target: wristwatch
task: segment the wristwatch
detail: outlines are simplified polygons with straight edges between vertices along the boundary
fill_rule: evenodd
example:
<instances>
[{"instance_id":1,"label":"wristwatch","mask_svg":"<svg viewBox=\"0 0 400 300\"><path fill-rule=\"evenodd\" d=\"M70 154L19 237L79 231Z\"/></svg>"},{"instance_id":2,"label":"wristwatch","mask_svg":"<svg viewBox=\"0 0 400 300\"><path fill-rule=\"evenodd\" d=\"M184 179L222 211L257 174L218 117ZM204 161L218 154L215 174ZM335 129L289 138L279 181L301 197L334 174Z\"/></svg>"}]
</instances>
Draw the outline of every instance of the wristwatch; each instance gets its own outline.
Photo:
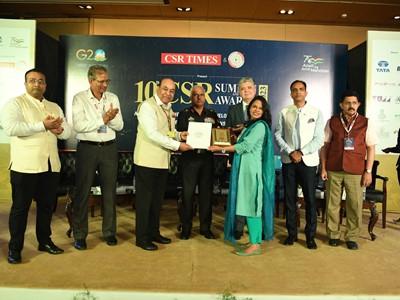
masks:
<instances>
[{"instance_id":1,"label":"wristwatch","mask_svg":"<svg viewBox=\"0 0 400 300\"><path fill-rule=\"evenodd\" d=\"M372 172L372 170L370 169L365 169L365 171L366 173L371 174Z\"/></svg>"}]
</instances>

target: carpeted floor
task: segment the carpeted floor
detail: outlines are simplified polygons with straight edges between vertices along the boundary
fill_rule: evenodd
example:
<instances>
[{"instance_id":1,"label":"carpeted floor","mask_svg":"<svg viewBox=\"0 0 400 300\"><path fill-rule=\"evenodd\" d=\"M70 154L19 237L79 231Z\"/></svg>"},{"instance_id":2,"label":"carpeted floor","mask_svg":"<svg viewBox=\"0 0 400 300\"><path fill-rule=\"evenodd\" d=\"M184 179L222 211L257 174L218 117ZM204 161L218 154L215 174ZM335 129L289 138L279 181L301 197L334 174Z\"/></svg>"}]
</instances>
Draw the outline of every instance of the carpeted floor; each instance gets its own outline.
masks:
<instances>
[{"instance_id":1,"label":"carpeted floor","mask_svg":"<svg viewBox=\"0 0 400 300\"><path fill-rule=\"evenodd\" d=\"M35 208L33 203L31 210L23 254L23 263L19 265L9 265L6 260L8 237L8 219L9 203L5 200L0 201L0 287L9 287L71 289L80 289L86 287L91 290L147 291L221 294L224 291L245 294L286 295L400 295L400 226L392 222L399 214L389 214L387 229L382 229L379 221L374 232L378 235L377 241L370 241L365 224L359 241L360 251L349 251L344 244L336 248L328 246L324 224L318 222L317 250L308 250L305 246L305 238L303 233L299 234L300 241L291 247L281 245L286 233L283 218L276 219L276 239L263 245L264 255L249 257L239 257L233 254L233 247L223 242L222 236L223 226L223 204L214 208L214 222L213 231L220 236L217 240L207 240L198 234L198 226L194 226L192 238L186 241L179 240L176 227L178 222L175 200L167 200L162 211L162 234L173 239L172 244L165 246L161 244L159 252L148 252L134 246L134 212L128 203L124 203L118 206L118 245L114 247L107 246L101 239L101 218L97 209L95 218L90 217L90 233L87 240L89 249L85 251L78 251L73 248L72 240L65 235L68 226L63 207L66 199L61 199L53 220L53 239L56 244L65 250L64 254L56 256L37 251L37 244L35 236ZM366 210L363 221L367 223L368 214ZM301 221L304 228L304 215Z\"/></svg>"}]
</instances>

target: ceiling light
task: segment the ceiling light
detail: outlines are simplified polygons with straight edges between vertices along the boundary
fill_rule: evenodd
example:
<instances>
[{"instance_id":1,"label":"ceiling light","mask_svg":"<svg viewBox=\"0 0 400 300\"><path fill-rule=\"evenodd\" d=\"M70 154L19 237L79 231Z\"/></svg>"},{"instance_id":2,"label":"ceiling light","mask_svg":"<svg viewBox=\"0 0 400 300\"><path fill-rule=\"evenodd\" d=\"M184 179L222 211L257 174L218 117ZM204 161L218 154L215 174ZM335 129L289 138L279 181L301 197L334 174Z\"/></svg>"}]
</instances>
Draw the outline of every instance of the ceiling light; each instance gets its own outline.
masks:
<instances>
[{"instance_id":1,"label":"ceiling light","mask_svg":"<svg viewBox=\"0 0 400 300\"><path fill-rule=\"evenodd\" d=\"M395 16L394 17L395 20L400 20L400 15L397 15Z\"/></svg>"},{"instance_id":2,"label":"ceiling light","mask_svg":"<svg viewBox=\"0 0 400 300\"><path fill-rule=\"evenodd\" d=\"M347 18L348 14L347 16L347 13L342 13L341 16L341 18Z\"/></svg>"},{"instance_id":3,"label":"ceiling light","mask_svg":"<svg viewBox=\"0 0 400 300\"><path fill-rule=\"evenodd\" d=\"M176 7L176 10L179 12L191 12L192 10L192 8L190 7Z\"/></svg>"},{"instance_id":4,"label":"ceiling light","mask_svg":"<svg viewBox=\"0 0 400 300\"><path fill-rule=\"evenodd\" d=\"M76 6L79 7L77 8L88 10L92 10L94 7L91 5L81 4Z\"/></svg>"},{"instance_id":5,"label":"ceiling light","mask_svg":"<svg viewBox=\"0 0 400 300\"><path fill-rule=\"evenodd\" d=\"M279 12L279 14L284 15L292 15L296 12L294 10L290 9L289 10L281 9Z\"/></svg>"}]
</instances>

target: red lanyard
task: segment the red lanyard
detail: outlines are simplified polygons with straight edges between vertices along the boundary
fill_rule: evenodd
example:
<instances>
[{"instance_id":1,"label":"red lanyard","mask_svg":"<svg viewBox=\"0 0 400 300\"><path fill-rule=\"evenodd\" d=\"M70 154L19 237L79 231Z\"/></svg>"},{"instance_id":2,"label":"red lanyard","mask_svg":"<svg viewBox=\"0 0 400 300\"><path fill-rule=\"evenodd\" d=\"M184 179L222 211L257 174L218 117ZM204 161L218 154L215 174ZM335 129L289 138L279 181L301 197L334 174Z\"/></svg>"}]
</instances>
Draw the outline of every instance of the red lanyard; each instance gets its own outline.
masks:
<instances>
[{"instance_id":1,"label":"red lanyard","mask_svg":"<svg viewBox=\"0 0 400 300\"><path fill-rule=\"evenodd\" d=\"M340 114L340 119L344 129L345 129L345 130L347 134L348 137L350 133L350 132L352 129L359 114L357 112L353 120L350 125L351 126L346 126L345 121L344 123L343 113Z\"/></svg>"}]
</instances>

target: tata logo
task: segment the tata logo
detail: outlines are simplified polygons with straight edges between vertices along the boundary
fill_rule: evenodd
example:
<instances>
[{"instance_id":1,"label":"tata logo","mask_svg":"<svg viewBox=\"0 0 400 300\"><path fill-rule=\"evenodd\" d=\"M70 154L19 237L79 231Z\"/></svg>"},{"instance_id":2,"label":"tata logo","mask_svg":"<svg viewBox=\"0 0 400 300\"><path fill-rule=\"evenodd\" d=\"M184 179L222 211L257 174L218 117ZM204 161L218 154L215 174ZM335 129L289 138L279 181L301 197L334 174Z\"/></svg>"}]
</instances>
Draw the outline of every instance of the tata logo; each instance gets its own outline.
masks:
<instances>
[{"instance_id":1,"label":"tata logo","mask_svg":"<svg viewBox=\"0 0 400 300\"><path fill-rule=\"evenodd\" d=\"M376 67L376 71L379 72L386 72L384 73L390 72L389 66L389 62L387 61L382 60L377 63L378 67L377 69Z\"/></svg>"},{"instance_id":2,"label":"tata logo","mask_svg":"<svg viewBox=\"0 0 400 300\"><path fill-rule=\"evenodd\" d=\"M390 64L386 61L379 61L378 64L379 67L388 67L389 65Z\"/></svg>"},{"instance_id":3,"label":"tata logo","mask_svg":"<svg viewBox=\"0 0 400 300\"><path fill-rule=\"evenodd\" d=\"M97 61L102 62L107 60L106 54L104 50L102 49L96 49L95 51L91 49L78 49L75 54L75 55L78 60L85 61Z\"/></svg>"}]
</instances>

